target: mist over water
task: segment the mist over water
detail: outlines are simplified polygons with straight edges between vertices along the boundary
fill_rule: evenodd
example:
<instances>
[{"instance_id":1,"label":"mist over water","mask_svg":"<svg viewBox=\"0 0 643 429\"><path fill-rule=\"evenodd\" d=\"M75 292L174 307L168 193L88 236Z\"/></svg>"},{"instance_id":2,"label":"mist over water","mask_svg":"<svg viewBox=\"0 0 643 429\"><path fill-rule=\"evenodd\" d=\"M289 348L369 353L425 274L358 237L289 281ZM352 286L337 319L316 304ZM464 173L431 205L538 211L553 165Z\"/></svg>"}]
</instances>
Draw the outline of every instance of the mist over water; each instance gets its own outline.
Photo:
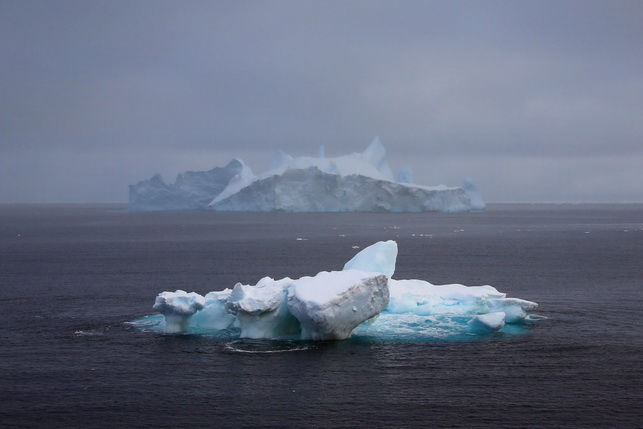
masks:
<instances>
[{"instance_id":1,"label":"mist over water","mask_svg":"<svg viewBox=\"0 0 643 429\"><path fill-rule=\"evenodd\" d=\"M361 150L377 134L389 149L394 168L411 167L416 183L458 185L466 175L475 177L487 201L590 201L613 202L643 201L640 170L643 163L643 105L640 94L643 83L643 3L635 0L610 1L580 0L534 2L493 0L463 4L434 0L323 2L282 1L270 2L140 0L136 2L28 1L0 2L0 58L6 59L0 70L0 202L126 202L128 185L160 173L170 182L184 170L209 170L239 156L257 171L267 167L277 149L295 155L316 155L319 145L325 145L327 157Z\"/></svg>"},{"instance_id":2,"label":"mist over water","mask_svg":"<svg viewBox=\"0 0 643 429\"><path fill-rule=\"evenodd\" d=\"M247 213L126 213L121 206L32 206L2 205L0 209L0 309L2 316L0 367L3 389L0 420L17 425L128 426L162 426L313 425L336 426L377 425L592 427L637 427L640 423L641 354L643 350L641 272L643 256L643 209L642 205L492 205L486 212L457 214L380 214L358 213L321 214ZM208 336L168 335L140 331L125 323L149 314L158 291L181 289L203 293L232 286L235 282L254 283L264 275L298 277L340 267L360 248L390 238L400 244L396 278L422 278L434 283L491 284L507 294L539 302L537 313L547 316L521 335L497 334L473 340L443 341L393 341L358 334L346 341L313 343L285 341L230 340Z\"/></svg>"}]
</instances>

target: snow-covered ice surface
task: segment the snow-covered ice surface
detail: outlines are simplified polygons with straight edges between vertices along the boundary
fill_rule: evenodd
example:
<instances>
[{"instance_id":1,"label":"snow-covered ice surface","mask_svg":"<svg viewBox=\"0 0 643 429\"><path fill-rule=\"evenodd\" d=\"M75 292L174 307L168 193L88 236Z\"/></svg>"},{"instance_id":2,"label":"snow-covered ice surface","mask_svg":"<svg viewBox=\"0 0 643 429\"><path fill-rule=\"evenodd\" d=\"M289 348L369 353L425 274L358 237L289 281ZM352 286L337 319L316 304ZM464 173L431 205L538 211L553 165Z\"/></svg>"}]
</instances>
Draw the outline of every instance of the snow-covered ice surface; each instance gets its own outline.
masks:
<instances>
[{"instance_id":1,"label":"snow-covered ice surface","mask_svg":"<svg viewBox=\"0 0 643 429\"><path fill-rule=\"evenodd\" d=\"M314 277L303 277L297 285L289 290L288 303L289 310L299 320L301 327L301 338L313 340L336 340L348 338L357 326L377 315L386 308L389 301L389 291L387 285L388 278L383 274L375 275L363 271L353 270L348 270L337 272L322 272Z\"/></svg>"},{"instance_id":2,"label":"snow-covered ice surface","mask_svg":"<svg viewBox=\"0 0 643 429\"><path fill-rule=\"evenodd\" d=\"M454 212L484 209L484 203L477 189L471 181L465 181L464 187L424 186L413 183L413 175L410 169L401 167L396 178L388 162L386 150L377 136L364 151L335 157L326 157L324 146L320 147L318 156L308 156L294 157L280 151L275 155L271 168L266 172L256 175L243 161L235 159L225 167L203 172L187 172L179 175L175 184L166 184L159 175L130 186L129 203L130 211L208 209L219 211L235 211L344 212L349 211L372 212L414 212L433 211Z\"/></svg>"},{"instance_id":3,"label":"snow-covered ice surface","mask_svg":"<svg viewBox=\"0 0 643 429\"><path fill-rule=\"evenodd\" d=\"M165 320L165 331L172 333L182 332L187 330L191 317L198 311L204 308L205 301L204 297L194 292L188 293L182 290L177 290L174 292L162 292L156 298L153 308L164 316Z\"/></svg>"},{"instance_id":4,"label":"snow-covered ice surface","mask_svg":"<svg viewBox=\"0 0 643 429\"><path fill-rule=\"evenodd\" d=\"M415 341L419 340L468 338L487 335L498 331L509 333L524 330L524 326L539 318L528 313L537 307L536 303L516 298L508 298L492 286L434 285L423 280L393 280L398 250L396 242L389 240L366 247L347 262L341 271L323 271L311 277L273 279L266 276L254 285L236 284L233 289L209 293L204 297L198 294L181 291L159 293L153 308L162 314L141 318L131 323L144 330L167 333L207 334L229 338L320 340L334 340L345 339L351 336Z\"/></svg>"}]
</instances>

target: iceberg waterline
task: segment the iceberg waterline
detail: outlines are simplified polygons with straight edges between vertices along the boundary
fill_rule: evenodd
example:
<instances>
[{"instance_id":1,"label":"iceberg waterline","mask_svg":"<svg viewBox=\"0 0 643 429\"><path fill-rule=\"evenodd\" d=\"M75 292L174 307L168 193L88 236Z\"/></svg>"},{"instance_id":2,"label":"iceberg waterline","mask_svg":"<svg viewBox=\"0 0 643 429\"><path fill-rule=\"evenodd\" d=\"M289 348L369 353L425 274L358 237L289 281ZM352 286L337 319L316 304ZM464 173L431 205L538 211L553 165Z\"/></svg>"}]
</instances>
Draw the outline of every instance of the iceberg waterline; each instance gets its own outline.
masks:
<instances>
[{"instance_id":1,"label":"iceberg waterline","mask_svg":"<svg viewBox=\"0 0 643 429\"><path fill-rule=\"evenodd\" d=\"M409 338L446 338L465 335L483 335L521 325L539 317L528 313L538 307L536 303L516 298L509 298L491 286L433 285L423 280L393 280L398 249L395 240L376 243L362 250L346 263L342 271L327 271L297 279L285 278L277 280L265 276L255 285L236 284L233 288L209 293L204 296L179 290L172 292L162 292L157 296L153 307L162 316L148 316L131 323L143 329L166 333L217 334L224 333L230 337L262 339L339 340L348 338L354 333L360 336L398 339Z\"/></svg>"},{"instance_id":2,"label":"iceberg waterline","mask_svg":"<svg viewBox=\"0 0 643 429\"><path fill-rule=\"evenodd\" d=\"M364 151L331 158L325 156L325 148L321 147L317 157L293 157L280 151L275 155L271 168L258 176L242 160L234 159L227 166L206 171L181 173L174 184L166 184L159 175L129 186L129 209L134 211L208 209L218 211L260 211L317 212L370 211L404 212L441 211L452 212L484 209L485 205L479 192L471 180L467 178L462 187L426 186L414 184L411 169L403 168L395 175L389 165L385 149L377 136Z\"/></svg>"}]
</instances>

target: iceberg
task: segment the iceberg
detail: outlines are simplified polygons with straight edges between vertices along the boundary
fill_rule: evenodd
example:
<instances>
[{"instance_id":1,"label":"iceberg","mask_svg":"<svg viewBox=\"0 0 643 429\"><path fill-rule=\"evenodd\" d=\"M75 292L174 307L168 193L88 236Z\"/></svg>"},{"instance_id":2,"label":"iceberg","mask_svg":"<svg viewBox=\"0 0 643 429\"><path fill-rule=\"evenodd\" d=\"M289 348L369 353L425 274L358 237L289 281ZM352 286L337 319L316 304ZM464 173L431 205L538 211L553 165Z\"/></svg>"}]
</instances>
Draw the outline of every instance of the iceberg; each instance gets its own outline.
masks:
<instances>
[{"instance_id":1,"label":"iceberg","mask_svg":"<svg viewBox=\"0 0 643 429\"><path fill-rule=\"evenodd\" d=\"M187 329L190 319L197 311L204 308L205 301L204 297L194 292L188 293L182 290L177 290L174 292L162 292L156 298L153 309L164 315L165 321L165 330L170 333L183 332Z\"/></svg>"},{"instance_id":2,"label":"iceberg","mask_svg":"<svg viewBox=\"0 0 643 429\"><path fill-rule=\"evenodd\" d=\"M277 280L267 277L263 278L255 286L236 284L225 305L226 310L237 317L241 338L289 338L295 336L301 339L322 340L344 339L349 337L355 327L381 312L388 303L387 277L355 270L347 271L322 272L313 277L303 277L295 280L288 278Z\"/></svg>"},{"instance_id":3,"label":"iceberg","mask_svg":"<svg viewBox=\"0 0 643 429\"><path fill-rule=\"evenodd\" d=\"M225 167L199 172L187 172L179 175L174 184L166 184L159 174L129 187L129 208L136 211L157 210L182 210L209 209L217 211L233 211L342 212L350 211L371 212L410 212L437 211L454 212L484 209L484 201L472 181L466 179L463 187L433 186L424 186L413 183L412 171L407 168L400 169L396 179L388 162L386 150L377 136L364 151L335 157L327 157L325 147L321 146L317 156L294 157L281 151L277 152L268 171L257 175L241 160L235 159Z\"/></svg>"},{"instance_id":4,"label":"iceberg","mask_svg":"<svg viewBox=\"0 0 643 429\"><path fill-rule=\"evenodd\" d=\"M537 308L537 303L517 298L510 298L490 285L468 286L459 284L435 285L423 280L398 280L393 278L398 254L397 242L389 240L376 243L360 251L338 271L323 271L315 275L292 279L288 277L276 280L266 276L253 285L237 284L231 289L209 293L204 297L194 292L163 292L158 295L153 307L163 318L155 326L158 331L170 333L208 333L224 331L241 338L267 339L342 340L354 335L393 338L445 338L460 335L485 335L500 331L508 324L520 325L531 321L529 312Z\"/></svg>"},{"instance_id":5,"label":"iceberg","mask_svg":"<svg viewBox=\"0 0 643 429\"><path fill-rule=\"evenodd\" d=\"M136 211L183 210L206 209L213 197L220 194L231 184L245 181L254 176L250 168L242 161L235 158L224 167L216 167L208 171L189 171L179 174L174 184L166 184L158 173L151 178L129 186L129 210Z\"/></svg>"}]
</instances>

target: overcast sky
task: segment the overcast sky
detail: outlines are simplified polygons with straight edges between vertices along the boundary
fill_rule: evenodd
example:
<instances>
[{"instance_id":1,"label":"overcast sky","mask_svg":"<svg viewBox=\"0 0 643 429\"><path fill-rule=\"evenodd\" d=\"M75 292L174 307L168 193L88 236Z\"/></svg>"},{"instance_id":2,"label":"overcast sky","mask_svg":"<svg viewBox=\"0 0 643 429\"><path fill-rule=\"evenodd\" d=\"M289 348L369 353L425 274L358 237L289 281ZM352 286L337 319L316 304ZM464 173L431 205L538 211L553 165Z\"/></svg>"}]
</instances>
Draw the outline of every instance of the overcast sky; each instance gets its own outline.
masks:
<instances>
[{"instance_id":1,"label":"overcast sky","mask_svg":"<svg viewBox=\"0 0 643 429\"><path fill-rule=\"evenodd\" d=\"M387 148L393 168L411 166L417 183L459 185L465 175L474 177L487 201L643 201L643 1L637 1L374 1L58 1L0 0L0 202L90 202L127 200L127 185L160 172L170 182L179 171L225 165L232 157L242 157L257 173L267 167L274 151L281 149L294 155L314 154L323 143L329 156L362 150L378 134Z\"/></svg>"}]
</instances>

